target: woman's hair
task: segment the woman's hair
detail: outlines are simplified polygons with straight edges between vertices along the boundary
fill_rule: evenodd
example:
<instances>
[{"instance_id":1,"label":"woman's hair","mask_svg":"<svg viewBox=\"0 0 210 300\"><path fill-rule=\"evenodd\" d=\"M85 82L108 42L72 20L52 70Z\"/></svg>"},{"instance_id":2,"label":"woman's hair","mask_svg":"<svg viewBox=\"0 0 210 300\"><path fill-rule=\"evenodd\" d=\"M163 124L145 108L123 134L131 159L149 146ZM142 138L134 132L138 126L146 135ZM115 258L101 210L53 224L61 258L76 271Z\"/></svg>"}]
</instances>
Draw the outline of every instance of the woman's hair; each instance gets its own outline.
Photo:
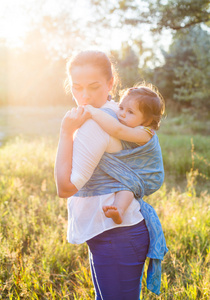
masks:
<instances>
[{"instance_id":1,"label":"woman's hair","mask_svg":"<svg viewBox=\"0 0 210 300\"><path fill-rule=\"evenodd\" d=\"M135 87L124 90L120 93L121 98L120 102L128 97L133 99L138 103L139 107L139 109L143 114L146 119L147 120L151 120L151 123L147 124L147 126L149 126L156 130L160 129L159 128L161 119L165 111L165 104L164 100L162 96L156 87L151 84L143 83L141 83Z\"/></svg>"},{"instance_id":2,"label":"woman's hair","mask_svg":"<svg viewBox=\"0 0 210 300\"><path fill-rule=\"evenodd\" d=\"M115 90L117 85L118 77L117 73L115 69L114 64L111 60L104 52L92 50L87 50L79 53L71 57L67 62L66 69L68 77L65 82L65 88L68 93L70 89L69 77L73 68L79 66L87 65L91 65L97 68L99 68L107 80L110 80L113 76L114 80L114 85L113 90Z\"/></svg>"}]
</instances>

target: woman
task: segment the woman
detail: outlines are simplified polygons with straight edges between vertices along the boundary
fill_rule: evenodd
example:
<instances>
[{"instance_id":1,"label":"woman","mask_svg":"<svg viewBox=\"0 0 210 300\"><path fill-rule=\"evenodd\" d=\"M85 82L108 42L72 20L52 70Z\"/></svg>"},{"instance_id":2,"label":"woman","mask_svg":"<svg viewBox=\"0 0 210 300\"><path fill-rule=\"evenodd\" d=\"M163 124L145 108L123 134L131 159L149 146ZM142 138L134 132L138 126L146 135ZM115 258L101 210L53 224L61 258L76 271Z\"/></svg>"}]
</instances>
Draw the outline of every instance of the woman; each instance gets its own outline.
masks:
<instances>
[{"instance_id":1,"label":"woman","mask_svg":"<svg viewBox=\"0 0 210 300\"><path fill-rule=\"evenodd\" d=\"M89 117L88 113L81 107L74 109L66 114L62 122L55 168L55 173L58 195L64 198L71 197L68 201L69 224L68 229L68 241L72 243L82 243L86 241L89 247L91 271L97 299L111 300L121 299L138 300L140 292L140 280L149 245L149 234L142 214L140 210L140 203L134 198L127 210L121 224L116 224L110 219L105 217L102 206L113 204L116 180L109 176L108 181L104 181L102 177L96 175L100 173L97 166L106 153L119 153L123 148L120 141L111 137L106 133L92 120L85 122ZM72 94L78 106L89 104L95 107L114 111L117 107L113 101L107 101L114 82L113 69L110 61L104 53L97 51L84 51L75 56L67 65L67 70ZM99 187L101 178L101 188L95 188L94 180L99 180ZM117 190L128 190L120 183ZM83 124L77 132L73 139L74 132ZM108 187L103 190L103 185Z\"/></svg>"}]
</instances>

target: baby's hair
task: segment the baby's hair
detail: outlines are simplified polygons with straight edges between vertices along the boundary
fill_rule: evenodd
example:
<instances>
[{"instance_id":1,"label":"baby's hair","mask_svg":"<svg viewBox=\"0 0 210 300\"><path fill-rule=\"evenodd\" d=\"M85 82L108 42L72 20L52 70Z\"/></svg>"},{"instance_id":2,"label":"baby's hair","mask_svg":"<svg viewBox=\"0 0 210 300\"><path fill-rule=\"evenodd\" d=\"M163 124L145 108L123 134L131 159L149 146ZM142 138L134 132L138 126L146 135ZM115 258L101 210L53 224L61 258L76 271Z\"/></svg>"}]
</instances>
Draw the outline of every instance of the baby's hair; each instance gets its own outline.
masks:
<instances>
[{"instance_id":1,"label":"baby's hair","mask_svg":"<svg viewBox=\"0 0 210 300\"><path fill-rule=\"evenodd\" d=\"M113 94L115 90L117 85L118 80L118 76L116 70L114 66L114 63L111 58L108 57L105 53L101 51L91 50L87 50L85 51L79 52L79 53L71 57L67 62L66 69L68 78L66 79L65 84L65 88L68 93L70 90L70 86L69 77L73 68L78 66L91 65L100 69L102 73L105 77L108 81L109 80L113 77L114 79Z\"/></svg>"},{"instance_id":2,"label":"baby's hair","mask_svg":"<svg viewBox=\"0 0 210 300\"><path fill-rule=\"evenodd\" d=\"M146 125L156 130L158 130L160 126L161 119L165 111L165 104L164 100L162 96L156 87L151 84L149 84L144 82L134 87L124 90L120 93L121 98L120 102L124 100L128 97L128 99L131 99L131 97L137 102L139 106L139 110L142 112L146 119L151 120L150 124Z\"/></svg>"}]
</instances>

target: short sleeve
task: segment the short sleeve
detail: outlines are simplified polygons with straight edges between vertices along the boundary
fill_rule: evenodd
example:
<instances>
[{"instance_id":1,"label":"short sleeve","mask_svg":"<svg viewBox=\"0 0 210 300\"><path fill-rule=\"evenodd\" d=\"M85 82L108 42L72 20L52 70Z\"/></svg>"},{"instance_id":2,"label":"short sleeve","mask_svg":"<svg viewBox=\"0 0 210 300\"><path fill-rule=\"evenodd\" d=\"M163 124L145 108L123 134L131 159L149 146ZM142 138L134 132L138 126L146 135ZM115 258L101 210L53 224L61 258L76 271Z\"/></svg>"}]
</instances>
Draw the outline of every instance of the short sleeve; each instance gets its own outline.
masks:
<instances>
[{"instance_id":1,"label":"short sleeve","mask_svg":"<svg viewBox=\"0 0 210 300\"><path fill-rule=\"evenodd\" d=\"M155 132L152 128L148 127L142 126L142 130L143 129L152 136L154 136Z\"/></svg>"},{"instance_id":2,"label":"short sleeve","mask_svg":"<svg viewBox=\"0 0 210 300\"><path fill-rule=\"evenodd\" d=\"M101 158L109 144L109 135L104 131L102 129L94 120L89 120L84 123L76 133L74 138L73 149L73 155L71 181L75 186L79 191L91 177Z\"/></svg>"}]
</instances>

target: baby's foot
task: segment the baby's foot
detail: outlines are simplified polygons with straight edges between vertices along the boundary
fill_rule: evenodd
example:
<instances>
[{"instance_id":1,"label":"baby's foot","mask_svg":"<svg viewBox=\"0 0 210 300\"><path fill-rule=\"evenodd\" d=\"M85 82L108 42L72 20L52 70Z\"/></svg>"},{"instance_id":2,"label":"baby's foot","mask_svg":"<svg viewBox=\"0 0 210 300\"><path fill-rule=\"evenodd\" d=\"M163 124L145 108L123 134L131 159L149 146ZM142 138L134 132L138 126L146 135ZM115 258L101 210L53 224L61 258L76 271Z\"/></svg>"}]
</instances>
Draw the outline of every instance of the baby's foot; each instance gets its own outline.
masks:
<instances>
[{"instance_id":1,"label":"baby's foot","mask_svg":"<svg viewBox=\"0 0 210 300\"><path fill-rule=\"evenodd\" d=\"M122 222L122 218L119 211L118 210L116 206L103 206L103 210L105 215L107 216L105 217L112 218L115 223L117 224L121 224Z\"/></svg>"}]
</instances>

